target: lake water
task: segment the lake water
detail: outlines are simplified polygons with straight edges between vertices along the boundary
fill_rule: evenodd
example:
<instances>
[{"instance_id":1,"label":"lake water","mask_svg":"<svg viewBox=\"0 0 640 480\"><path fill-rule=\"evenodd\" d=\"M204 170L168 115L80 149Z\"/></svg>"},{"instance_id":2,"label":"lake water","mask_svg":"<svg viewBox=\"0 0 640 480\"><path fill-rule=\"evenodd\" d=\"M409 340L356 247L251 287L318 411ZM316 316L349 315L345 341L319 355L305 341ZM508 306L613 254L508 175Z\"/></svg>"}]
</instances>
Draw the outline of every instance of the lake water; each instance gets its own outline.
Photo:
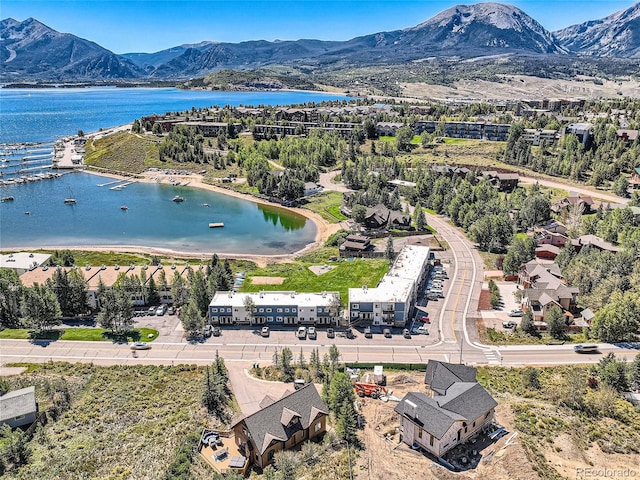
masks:
<instances>
[{"instance_id":1,"label":"lake water","mask_svg":"<svg viewBox=\"0 0 640 480\"><path fill-rule=\"evenodd\" d=\"M110 178L86 173L70 173L59 179L38 181L1 188L2 196L13 196L14 200L0 203L0 244L3 248L51 246L147 246L187 252L220 253L278 254L295 252L314 240L316 232L315 224L302 216L285 209L260 204L206 190L162 184L134 183L121 190L109 190L114 185L97 186L114 181ZM209 228L209 223L224 222L224 228ZM70 205L64 203L65 197L74 197L77 203ZM171 201L177 195L184 197L184 202Z\"/></svg>"},{"instance_id":2,"label":"lake water","mask_svg":"<svg viewBox=\"0 0 640 480\"><path fill-rule=\"evenodd\" d=\"M76 134L79 129L88 132L132 122L136 118L155 113L161 114L171 111L182 111L193 107L255 105L285 105L347 98L343 96L311 92L290 91L280 92L232 92L188 91L171 88L135 88L94 87L90 88L18 89L0 89L0 143L29 142L49 142L66 135Z\"/></svg>"},{"instance_id":3,"label":"lake water","mask_svg":"<svg viewBox=\"0 0 640 480\"><path fill-rule=\"evenodd\" d=\"M135 183L119 191L96 185L111 181L104 177L82 173L72 173L59 178L0 187L0 197L12 196L15 200L0 203L0 248L53 246L148 246L188 252L221 253L278 254L295 252L314 240L317 230L312 221L285 209L259 205L253 202L199 189L153 184ZM308 92L213 92L158 89L83 88L79 89L0 89L0 143L29 142L50 142L62 136L75 134L79 128L87 132L127 123L148 114L218 105L285 105L345 97ZM76 205L66 205L63 201L70 191L77 200ZM223 222L224 228L209 228L208 223ZM186 200L180 204L171 200L177 194Z\"/></svg>"}]
</instances>

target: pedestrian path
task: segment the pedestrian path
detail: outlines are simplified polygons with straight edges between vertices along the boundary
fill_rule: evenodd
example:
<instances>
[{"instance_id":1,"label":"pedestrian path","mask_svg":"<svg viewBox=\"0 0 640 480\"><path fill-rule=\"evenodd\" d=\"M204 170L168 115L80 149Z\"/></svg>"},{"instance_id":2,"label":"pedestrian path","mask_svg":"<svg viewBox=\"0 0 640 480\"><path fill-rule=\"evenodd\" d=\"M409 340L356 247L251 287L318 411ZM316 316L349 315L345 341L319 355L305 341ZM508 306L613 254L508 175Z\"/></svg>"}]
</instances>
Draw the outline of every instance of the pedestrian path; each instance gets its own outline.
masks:
<instances>
[{"instance_id":1,"label":"pedestrian path","mask_svg":"<svg viewBox=\"0 0 640 480\"><path fill-rule=\"evenodd\" d=\"M487 359L489 365L498 365L501 363L499 358L495 351L491 350L483 350L484 355Z\"/></svg>"}]
</instances>

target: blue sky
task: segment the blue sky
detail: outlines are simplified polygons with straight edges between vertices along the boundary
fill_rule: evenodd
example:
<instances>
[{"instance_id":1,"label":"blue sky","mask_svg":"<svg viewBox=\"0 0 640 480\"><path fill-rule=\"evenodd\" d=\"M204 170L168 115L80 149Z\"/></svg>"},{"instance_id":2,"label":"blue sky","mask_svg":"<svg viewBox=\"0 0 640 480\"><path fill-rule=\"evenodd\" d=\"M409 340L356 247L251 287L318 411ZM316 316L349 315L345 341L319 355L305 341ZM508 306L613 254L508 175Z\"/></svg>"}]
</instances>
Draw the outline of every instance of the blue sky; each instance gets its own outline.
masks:
<instances>
[{"instance_id":1,"label":"blue sky","mask_svg":"<svg viewBox=\"0 0 640 480\"><path fill-rule=\"evenodd\" d=\"M140 52L153 52L187 43L195 43L206 40L229 42L262 39L266 40L312 38L326 40L344 40L371 33L393 30L414 26L454 5L477 3L473 1L413 0L217 0L1 0L0 15L2 19L10 17L20 21L34 17L56 30L73 34L93 41L117 53ZM514 0L505 2L519 7L551 31L588 20L598 19L634 4L630 1L612 0Z\"/></svg>"}]
</instances>

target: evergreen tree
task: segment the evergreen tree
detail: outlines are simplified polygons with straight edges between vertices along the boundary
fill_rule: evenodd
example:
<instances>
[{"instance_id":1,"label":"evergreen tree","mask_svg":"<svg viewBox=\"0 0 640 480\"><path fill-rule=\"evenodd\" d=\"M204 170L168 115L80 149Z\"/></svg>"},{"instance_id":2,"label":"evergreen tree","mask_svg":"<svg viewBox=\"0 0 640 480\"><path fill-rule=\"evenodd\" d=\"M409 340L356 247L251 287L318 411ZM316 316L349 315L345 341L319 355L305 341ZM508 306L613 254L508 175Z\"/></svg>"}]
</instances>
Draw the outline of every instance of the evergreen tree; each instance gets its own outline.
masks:
<instances>
[{"instance_id":1,"label":"evergreen tree","mask_svg":"<svg viewBox=\"0 0 640 480\"><path fill-rule=\"evenodd\" d=\"M396 253L395 252L393 243L393 239L390 235L388 238L387 236L387 241L385 251L385 258L388 260L389 264L392 264L395 258Z\"/></svg>"},{"instance_id":2,"label":"evergreen tree","mask_svg":"<svg viewBox=\"0 0 640 480\"><path fill-rule=\"evenodd\" d=\"M417 231L423 231L425 227L426 223L426 220L424 212L422 207L419 202L415 207L414 212L414 219Z\"/></svg>"},{"instance_id":3,"label":"evergreen tree","mask_svg":"<svg viewBox=\"0 0 640 480\"><path fill-rule=\"evenodd\" d=\"M532 335L536 332L533 321L533 317L531 311L527 309L524 314L521 320L519 328L523 333Z\"/></svg>"},{"instance_id":4,"label":"evergreen tree","mask_svg":"<svg viewBox=\"0 0 640 480\"><path fill-rule=\"evenodd\" d=\"M205 323L204 319L200 312L194 299L193 298L181 309L179 317L184 330L192 337L203 330Z\"/></svg>"},{"instance_id":5,"label":"evergreen tree","mask_svg":"<svg viewBox=\"0 0 640 480\"><path fill-rule=\"evenodd\" d=\"M348 402L352 404L355 400L354 388L349 377L344 372L336 372L330 380L327 405L331 411L338 415L343 402Z\"/></svg>"},{"instance_id":6,"label":"evergreen tree","mask_svg":"<svg viewBox=\"0 0 640 480\"><path fill-rule=\"evenodd\" d=\"M21 306L22 311L25 312L24 323L31 329L37 332L51 330L53 327L61 324L61 310L54 292L45 286L36 283L31 287L24 288Z\"/></svg>"},{"instance_id":7,"label":"evergreen tree","mask_svg":"<svg viewBox=\"0 0 640 480\"><path fill-rule=\"evenodd\" d=\"M20 305L23 287L19 277L16 271L12 269L0 268L0 328L14 328L19 325L21 313L20 310Z\"/></svg>"},{"instance_id":8,"label":"evergreen tree","mask_svg":"<svg viewBox=\"0 0 640 480\"><path fill-rule=\"evenodd\" d=\"M562 310L557 306L553 305L548 311L546 315L545 319L547 326L549 332L552 337L557 339L561 339L565 338L565 333L564 329L565 325L565 322Z\"/></svg>"},{"instance_id":9,"label":"evergreen tree","mask_svg":"<svg viewBox=\"0 0 640 480\"><path fill-rule=\"evenodd\" d=\"M336 416L337 417L336 432L340 438L350 443L357 441L357 414L352 401L345 399L340 406L339 411Z\"/></svg>"},{"instance_id":10,"label":"evergreen tree","mask_svg":"<svg viewBox=\"0 0 640 480\"><path fill-rule=\"evenodd\" d=\"M160 303L160 298L156 284L153 276L151 276L147 283L147 302L151 305L156 305Z\"/></svg>"}]
</instances>

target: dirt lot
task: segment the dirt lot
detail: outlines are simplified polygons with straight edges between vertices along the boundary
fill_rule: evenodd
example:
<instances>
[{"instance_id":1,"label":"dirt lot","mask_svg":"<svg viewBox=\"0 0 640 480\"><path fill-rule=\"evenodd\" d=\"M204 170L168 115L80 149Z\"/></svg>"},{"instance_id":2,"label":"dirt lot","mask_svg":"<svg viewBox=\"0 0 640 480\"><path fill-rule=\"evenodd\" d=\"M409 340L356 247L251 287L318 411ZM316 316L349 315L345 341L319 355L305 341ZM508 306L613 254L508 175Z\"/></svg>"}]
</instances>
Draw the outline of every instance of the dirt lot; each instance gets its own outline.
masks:
<instances>
[{"instance_id":1,"label":"dirt lot","mask_svg":"<svg viewBox=\"0 0 640 480\"><path fill-rule=\"evenodd\" d=\"M252 285L279 285L283 283L285 279L284 277L257 276L250 277Z\"/></svg>"},{"instance_id":2,"label":"dirt lot","mask_svg":"<svg viewBox=\"0 0 640 480\"><path fill-rule=\"evenodd\" d=\"M361 453L354 467L355 478L383 480L393 479L416 480L482 479L489 478L497 480L530 480L538 477L527 458L517 436L505 447L514 430L512 426L513 416L509 407L501 406L497 407L497 420L510 431L508 435L481 451L483 459L476 470L460 473L453 473L424 456L399 443L399 437L395 430L399 424L394 409L397 403L365 398L360 400L361 412L366 420L361 436L366 447ZM388 374L388 386L396 397L401 398L409 391L425 391L422 373L414 374Z\"/></svg>"},{"instance_id":3,"label":"dirt lot","mask_svg":"<svg viewBox=\"0 0 640 480\"><path fill-rule=\"evenodd\" d=\"M618 81L602 80L601 84L594 83L593 79L585 78L578 78L570 80L547 79L521 75L503 75L501 83L491 82L483 80L459 80L452 86L432 85L421 83L403 84L403 94L410 97L419 98L451 99L460 98L505 99L540 98L610 98L618 96L633 97L640 97L640 83L634 80Z\"/></svg>"}]
</instances>

